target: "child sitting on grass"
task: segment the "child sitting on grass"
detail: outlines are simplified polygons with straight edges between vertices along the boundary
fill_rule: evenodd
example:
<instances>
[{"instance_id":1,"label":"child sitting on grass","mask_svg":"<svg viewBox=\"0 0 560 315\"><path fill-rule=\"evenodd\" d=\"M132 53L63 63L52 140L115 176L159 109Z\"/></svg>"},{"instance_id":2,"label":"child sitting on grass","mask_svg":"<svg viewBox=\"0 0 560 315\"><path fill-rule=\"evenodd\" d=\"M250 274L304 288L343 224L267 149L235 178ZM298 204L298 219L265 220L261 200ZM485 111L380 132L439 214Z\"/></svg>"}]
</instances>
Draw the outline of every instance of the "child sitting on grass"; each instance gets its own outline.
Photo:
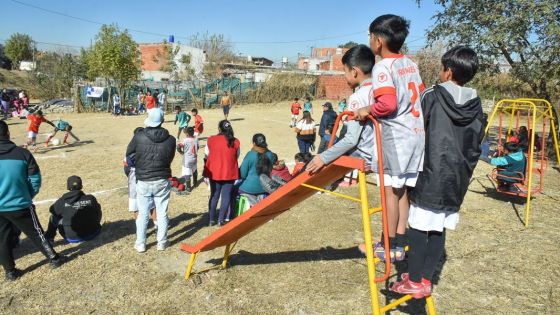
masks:
<instances>
[{"instance_id":1,"label":"child sitting on grass","mask_svg":"<svg viewBox=\"0 0 560 315\"><path fill-rule=\"evenodd\" d=\"M291 174L292 178L294 178L298 175L304 171L305 167L313 158L313 156L309 153L297 153L294 158L295 162L295 166L294 167Z\"/></svg>"},{"instance_id":2,"label":"child sitting on grass","mask_svg":"<svg viewBox=\"0 0 560 315\"><path fill-rule=\"evenodd\" d=\"M307 167L308 171L315 172L343 155L348 155L364 159L366 163L366 167L371 169L372 157L372 153L375 149L375 136L372 122L368 120L363 122L356 120L350 120L347 124L347 131L343 138L330 148L318 155L314 157ZM342 58L346 80L351 88L358 88L358 90L349 97L349 102L351 110L356 110L360 108L369 106L369 96L371 89L371 73L375 60L374 56L370 48L364 45L358 45L347 51Z\"/></svg>"},{"instance_id":3,"label":"child sitting on grass","mask_svg":"<svg viewBox=\"0 0 560 315\"><path fill-rule=\"evenodd\" d=\"M423 171L419 173L416 185L410 194L410 214L408 219L409 231L408 273L401 274L402 280L391 286L392 291L403 294L410 294L414 298L422 298L430 296L432 291L432 279L445 248L445 235L447 229L455 230L459 219L459 211L481 152L480 148L484 132L485 123L483 118L481 101L474 89L463 86L474 77L478 67L478 58L473 50L464 46L457 46L445 53L441 61L440 79L441 83L427 90L422 96L421 104L424 116L426 143Z\"/></svg>"},{"instance_id":4,"label":"child sitting on grass","mask_svg":"<svg viewBox=\"0 0 560 315\"><path fill-rule=\"evenodd\" d=\"M198 147L196 139L194 136L194 127L186 127L184 130L186 137L181 144L177 148L179 153L183 155L182 174L187 190L189 191L197 185L198 174L197 169L197 157ZM193 180L191 185L191 176Z\"/></svg>"},{"instance_id":5,"label":"child sitting on grass","mask_svg":"<svg viewBox=\"0 0 560 315\"><path fill-rule=\"evenodd\" d=\"M279 160L277 155L274 152L273 157L274 155L273 159L275 159L276 161L273 166L271 173L271 176L276 176L280 178L286 182L291 181L292 177L288 168L285 164L285 160Z\"/></svg>"}]
</instances>

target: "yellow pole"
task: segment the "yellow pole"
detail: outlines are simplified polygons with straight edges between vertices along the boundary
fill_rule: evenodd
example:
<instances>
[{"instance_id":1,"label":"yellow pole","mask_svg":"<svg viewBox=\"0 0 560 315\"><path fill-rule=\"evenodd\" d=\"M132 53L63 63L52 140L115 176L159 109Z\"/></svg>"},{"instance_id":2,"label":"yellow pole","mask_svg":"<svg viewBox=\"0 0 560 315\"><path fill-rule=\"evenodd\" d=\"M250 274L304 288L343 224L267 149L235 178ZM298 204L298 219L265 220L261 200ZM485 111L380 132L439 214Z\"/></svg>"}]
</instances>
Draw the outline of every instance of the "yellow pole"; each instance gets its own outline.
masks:
<instances>
[{"instance_id":1,"label":"yellow pole","mask_svg":"<svg viewBox=\"0 0 560 315\"><path fill-rule=\"evenodd\" d=\"M436 315L435 307L434 302L432 296L428 296L430 297L426 297L427 313L429 315Z\"/></svg>"},{"instance_id":2,"label":"yellow pole","mask_svg":"<svg viewBox=\"0 0 560 315\"><path fill-rule=\"evenodd\" d=\"M536 105L532 102L527 102L531 107L533 114L532 120L531 137L528 161L528 172L527 195L526 207L525 220L525 227L528 227L529 222L530 204L531 200L532 184L533 164L534 150L534 146L536 119Z\"/></svg>"},{"instance_id":3,"label":"yellow pole","mask_svg":"<svg viewBox=\"0 0 560 315\"><path fill-rule=\"evenodd\" d=\"M359 185L359 191L361 203L362 217L366 252L367 268L371 299L371 306L373 315L380 315L380 310L379 299L377 287L375 280L375 267L372 237L368 198L367 194L366 177L364 172L360 170L358 175Z\"/></svg>"},{"instance_id":4,"label":"yellow pole","mask_svg":"<svg viewBox=\"0 0 560 315\"><path fill-rule=\"evenodd\" d=\"M485 137L487 136L489 129L494 118L494 117L498 111L498 109L501 105L503 101L504 100L500 101L494 106L494 108L488 120L487 125L485 129Z\"/></svg>"},{"instance_id":5,"label":"yellow pole","mask_svg":"<svg viewBox=\"0 0 560 315\"><path fill-rule=\"evenodd\" d=\"M198 254L198 252L196 253L192 253L189 261L187 269L185 275L185 280L188 280L190 277L195 260Z\"/></svg>"}]
</instances>

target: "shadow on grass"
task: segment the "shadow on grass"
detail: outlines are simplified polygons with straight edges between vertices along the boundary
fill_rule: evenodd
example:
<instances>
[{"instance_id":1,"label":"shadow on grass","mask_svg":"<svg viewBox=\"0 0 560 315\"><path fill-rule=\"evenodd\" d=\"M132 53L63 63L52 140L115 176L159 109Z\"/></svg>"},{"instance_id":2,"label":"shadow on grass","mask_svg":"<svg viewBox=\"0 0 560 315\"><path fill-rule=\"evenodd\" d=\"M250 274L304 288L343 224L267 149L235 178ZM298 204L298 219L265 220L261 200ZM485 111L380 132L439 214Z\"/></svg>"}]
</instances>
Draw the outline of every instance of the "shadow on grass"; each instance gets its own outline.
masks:
<instances>
[{"instance_id":1,"label":"shadow on grass","mask_svg":"<svg viewBox=\"0 0 560 315\"><path fill-rule=\"evenodd\" d=\"M92 140L86 140L84 141L74 142L66 145L54 146L52 146L52 145L47 148L41 148L39 152L40 153L46 153L57 150L72 148L79 147L81 146L96 143Z\"/></svg>"}]
</instances>

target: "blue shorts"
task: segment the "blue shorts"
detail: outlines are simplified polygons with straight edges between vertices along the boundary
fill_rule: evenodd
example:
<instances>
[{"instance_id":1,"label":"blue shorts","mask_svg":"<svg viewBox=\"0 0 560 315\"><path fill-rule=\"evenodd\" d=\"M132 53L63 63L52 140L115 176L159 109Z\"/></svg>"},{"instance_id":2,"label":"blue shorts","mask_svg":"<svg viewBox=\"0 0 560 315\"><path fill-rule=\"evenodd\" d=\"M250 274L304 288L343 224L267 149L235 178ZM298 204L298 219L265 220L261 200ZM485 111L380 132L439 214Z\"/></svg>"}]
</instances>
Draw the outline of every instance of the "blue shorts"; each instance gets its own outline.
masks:
<instances>
[{"instance_id":1,"label":"blue shorts","mask_svg":"<svg viewBox=\"0 0 560 315\"><path fill-rule=\"evenodd\" d=\"M226 105L222 107L224 115L228 115L230 110L230 105Z\"/></svg>"}]
</instances>

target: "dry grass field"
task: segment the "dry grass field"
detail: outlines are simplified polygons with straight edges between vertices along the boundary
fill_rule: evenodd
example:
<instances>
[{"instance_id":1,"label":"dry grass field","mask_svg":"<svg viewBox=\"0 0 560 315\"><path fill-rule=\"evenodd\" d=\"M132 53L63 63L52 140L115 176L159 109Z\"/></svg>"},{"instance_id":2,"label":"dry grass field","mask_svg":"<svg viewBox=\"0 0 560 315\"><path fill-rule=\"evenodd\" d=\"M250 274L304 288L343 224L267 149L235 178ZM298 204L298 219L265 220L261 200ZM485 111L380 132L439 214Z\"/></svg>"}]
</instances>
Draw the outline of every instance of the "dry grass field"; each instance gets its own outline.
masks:
<instances>
[{"instance_id":1,"label":"dry grass field","mask_svg":"<svg viewBox=\"0 0 560 315\"><path fill-rule=\"evenodd\" d=\"M164 252L156 252L153 228L149 230L148 251L141 255L134 250L135 226L127 206L126 179L122 169L122 159L134 128L143 124L144 117L116 117L98 113L94 114L68 114L59 116L72 123L75 133L84 141L78 144L44 149L35 154L42 171L44 185L36 199L41 222L46 226L50 202L65 192L66 178L74 174L82 177L85 192L102 192L96 195L103 208L103 233L94 240L80 244L67 244L57 238L56 249L71 259L59 269L51 270L41 254L25 238L16 252L17 266L26 272L17 282L2 282L0 289L0 314L342 314L366 314L371 312L365 260L355 248L363 240L360 209L357 204L327 195L316 195L242 239L233 251L228 269L197 275L187 282L182 277L189 255L179 250L180 242L195 244L218 227L207 227L207 205L209 192L204 184L187 196L172 196L169 211L171 222L169 232L170 247ZM560 176L557 168L547 168L545 192L533 200L530 226L525 228L519 218L524 216L523 204L495 193L487 176L492 167L480 162L463 206L458 230L447 233L446 257L433 295L439 314L560 314L560 275L558 247L560 243ZM242 143L242 158L251 147L251 136L257 132L265 133L271 150L290 163L297 150L295 135L289 128L289 103L256 104L233 108L230 116L236 135ZM217 133L217 122L223 117L220 110L202 110L205 121L205 136ZM196 270L218 262L224 251L218 249L198 255ZM20 145L25 141L26 121L10 120L12 139ZM412 301L390 314L423 314L422 301ZM181 156L177 153L172 170L179 176ZM381 301L396 298L385 290L386 284L382 284ZM172 114L164 126L176 135ZM380 217L374 217L374 234L378 237ZM370 200L378 202L377 188L372 186ZM344 193L357 195L357 188L341 188ZM319 120L320 101L315 101L315 119ZM40 133L50 133L51 127L43 124ZM59 114L49 114L46 118L57 119ZM201 171L203 149L198 163Z\"/></svg>"}]
</instances>

